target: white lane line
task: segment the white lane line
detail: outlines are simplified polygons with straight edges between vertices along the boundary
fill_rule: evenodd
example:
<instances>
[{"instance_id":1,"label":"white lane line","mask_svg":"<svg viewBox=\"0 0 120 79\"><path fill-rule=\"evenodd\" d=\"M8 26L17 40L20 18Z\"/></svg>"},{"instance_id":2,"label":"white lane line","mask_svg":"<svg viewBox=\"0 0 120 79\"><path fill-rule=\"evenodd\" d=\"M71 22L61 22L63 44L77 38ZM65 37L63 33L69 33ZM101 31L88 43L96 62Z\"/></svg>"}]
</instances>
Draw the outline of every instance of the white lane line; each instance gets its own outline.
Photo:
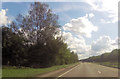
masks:
<instances>
[{"instance_id":1,"label":"white lane line","mask_svg":"<svg viewBox=\"0 0 120 79\"><path fill-rule=\"evenodd\" d=\"M76 66L69 70L59 76L57 76L59 77L55 79L58 79L60 77L61 77L71 71L75 68L79 66L78 64L77 66Z\"/></svg>"},{"instance_id":2,"label":"white lane line","mask_svg":"<svg viewBox=\"0 0 120 79\"><path fill-rule=\"evenodd\" d=\"M101 71L98 71L99 74L101 74Z\"/></svg>"}]
</instances>

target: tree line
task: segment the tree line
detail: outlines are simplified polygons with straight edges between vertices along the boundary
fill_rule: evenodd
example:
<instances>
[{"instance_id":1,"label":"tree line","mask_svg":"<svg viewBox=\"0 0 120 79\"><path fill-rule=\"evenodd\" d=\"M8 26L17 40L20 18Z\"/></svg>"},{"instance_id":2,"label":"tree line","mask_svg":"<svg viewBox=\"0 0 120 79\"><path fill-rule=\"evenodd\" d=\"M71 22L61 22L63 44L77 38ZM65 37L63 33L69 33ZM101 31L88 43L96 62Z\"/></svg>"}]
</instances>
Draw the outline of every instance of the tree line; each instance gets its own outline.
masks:
<instances>
[{"instance_id":1,"label":"tree line","mask_svg":"<svg viewBox=\"0 0 120 79\"><path fill-rule=\"evenodd\" d=\"M120 57L119 59L120 53L120 49L114 49L114 50L108 53L101 54L103 55L89 57L88 59L84 59L81 61L92 62L118 62L119 61L120 63Z\"/></svg>"},{"instance_id":2,"label":"tree line","mask_svg":"<svg viewBox=\"0 0 120 79\"><path fill-rule=\"evenodd\" d=\"M58 22L58 16L52 12L52 11L47 4L36 2L31 4L27 15L23 15L19 14L14 21L11 22L11 24L3 25L2 26L2 63L3 65L14 66L19 66L34 67L38 68L39 67L49 67L54 65L58 65L74 63L78 61L78 55L73 52L71 52L66 43L65 44L62 35L60 36L56 36L60 33L59 28L61 27Z\"/></svg>"}]
</instances>

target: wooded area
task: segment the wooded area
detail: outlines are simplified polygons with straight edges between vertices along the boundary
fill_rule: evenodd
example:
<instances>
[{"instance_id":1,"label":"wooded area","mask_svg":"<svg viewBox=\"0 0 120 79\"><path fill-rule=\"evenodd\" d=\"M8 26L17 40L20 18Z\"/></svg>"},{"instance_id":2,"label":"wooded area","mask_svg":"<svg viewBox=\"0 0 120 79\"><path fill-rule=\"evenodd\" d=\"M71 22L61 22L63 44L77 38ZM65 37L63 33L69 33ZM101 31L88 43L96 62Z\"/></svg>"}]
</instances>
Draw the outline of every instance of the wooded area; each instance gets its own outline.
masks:
<instances>
[{"instance_id":1,"label":"wooded area","mask_svg":"<svg viewBox=\"0 0 120 79\"><path fill-rule=\"evenodd\" d=\"M36 68L45 67L49 67L54 65L58 65L74 63L78 61L78 55L73 52L71 52L66 43L65 44L62 35L58 37L59 29L61 27L58 22L58 16L52 12L52 11L47 4L42 3L38 2L34 2L36 3L31 4L27 15L23 15L19 14L16 18L11 24L5 25L2 26L2 63L3 65L14 66L23 66Z\"/></svg>"},{"instance_id":2,"label":"wooded area","mask_svg":"<svg viewBox=\"0 0 120 79\"><path fill-rule=\"evenodd\" d=\"M82 61L91 62L119 62L120 60L120 58L118 58L120 54L120 49L114 49L114 50L108 53L104 53L104 54L98 56L94 56L90 57L87 59L82 60Z\"/></svg>"}]
</instances>

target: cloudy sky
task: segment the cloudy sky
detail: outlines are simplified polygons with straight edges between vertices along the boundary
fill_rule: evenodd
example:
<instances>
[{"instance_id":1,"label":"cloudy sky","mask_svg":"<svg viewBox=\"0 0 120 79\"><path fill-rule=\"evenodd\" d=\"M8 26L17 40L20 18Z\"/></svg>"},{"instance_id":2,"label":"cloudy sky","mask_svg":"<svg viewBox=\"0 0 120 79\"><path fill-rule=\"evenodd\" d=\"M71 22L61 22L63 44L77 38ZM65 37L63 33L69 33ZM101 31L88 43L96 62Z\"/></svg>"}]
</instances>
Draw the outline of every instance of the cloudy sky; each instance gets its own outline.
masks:
<instances>
[{"instance_id":1,"label":"cloudy sky","mask_svg":"<svg viewBox=\"0 0 120 79\"><path fill-rule=\"evenodd\" d=\"M118 0L80 0L80 2L44 2L49 5L53 12L59 16L59 23L62 27L61 26L62 33L65 39L65 42L69 45L67 46L73 51L78 54L80 60L81 59L87 58L91 56L95 56L101 54L105 52L109 52L116 48L117 48L118 30ZM28 11L29 5L33 2L2 2L2 8L0 11L0 24L6 24L11 22L19 13L25 15L27 14L27 9Z\"/></svg>"}]
</instances>

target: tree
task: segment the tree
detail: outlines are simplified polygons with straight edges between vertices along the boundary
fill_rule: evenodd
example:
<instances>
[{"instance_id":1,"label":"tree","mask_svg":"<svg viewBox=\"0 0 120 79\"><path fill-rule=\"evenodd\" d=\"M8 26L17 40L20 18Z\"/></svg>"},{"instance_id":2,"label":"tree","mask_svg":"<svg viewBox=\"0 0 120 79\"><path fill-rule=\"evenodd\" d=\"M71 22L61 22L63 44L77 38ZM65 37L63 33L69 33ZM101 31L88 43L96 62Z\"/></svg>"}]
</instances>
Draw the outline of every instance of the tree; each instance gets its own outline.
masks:
<instances>
[{"instance_id":1,"label":"tree","mask_svg":"<svg viewBox=\"0 0 120 79\"><path fill-rule=\"evenodd\" d=\"M23 66L36 67L49 67L55 65L59 65L72 63L76 61L77 59L77 58L76 54L72 53L71 52L69 48L68 50L67 44L65 44L62 38L62 36L55 38L55 36L59 33L59 29L60 25L58 23L58 16L54 14L47 4L42 3L38 2L36 2L32 4L31 5L27 15L24 16L20 14L17 17L9 26L4 28L3 31L3 37L4 35L3 42L3 53L4 62L2 63L6 64L10 61L9 65L17 65L19 64Z\"/></svg>"},{"instance_id":2,"label":"tree","mask_svg":"<svg viewBox=\"0 0 120 79\"><path fill-rule=\"evenodd\" d=\"M27 44L31 44L30 43L32 44L35 43L33 44L40 42L40 43L44 43L45 39L46 38L48 37L53 38L53 37L57 32L56 28L60 27L59 26L58 21L58 16L51 12L53 11L50 9L49 9L48 5L43 3L38 2L34 2L36 3L31 4L30 8L28 12L28 15L24 16L20 15L19 14L14 24L13 26L12 24L12 27L15 26L15 31L19 31L17 30L16 29L17 28L21 29L20 34L21 34L26 37L26 38L28 42Z\"/></svg>"},{"instance_id":3,"label":"tree","mask_svg":"<svg viewBox=\"0 0 120 79\"><path fill-rule=\"evenodd\" d=\"M3 27L2 30L2 48L3 46L2 53L3 51L2 55L3 61L3 65L16 65L17 66L22 64L23 62L22 63L23 59L24 47L22 40L23 42L23 38L18 36L18 35L13 32L12 31L12 30L7 27Z\"/></svg>"},{"instance_id":4,"label":"tree","mask_svg":"<svg viewBox=\"0 0 120 79\"><path fill-rule=\"evenodd\" d=\"M105 53L101 55L97 56L90 57L87 59L86 59L82 61L86 61L93 62L91 61L98 62L118 62L119 50L120 49L114 49L114 50L108 53Z\"/></svg>"}]
</instances>

